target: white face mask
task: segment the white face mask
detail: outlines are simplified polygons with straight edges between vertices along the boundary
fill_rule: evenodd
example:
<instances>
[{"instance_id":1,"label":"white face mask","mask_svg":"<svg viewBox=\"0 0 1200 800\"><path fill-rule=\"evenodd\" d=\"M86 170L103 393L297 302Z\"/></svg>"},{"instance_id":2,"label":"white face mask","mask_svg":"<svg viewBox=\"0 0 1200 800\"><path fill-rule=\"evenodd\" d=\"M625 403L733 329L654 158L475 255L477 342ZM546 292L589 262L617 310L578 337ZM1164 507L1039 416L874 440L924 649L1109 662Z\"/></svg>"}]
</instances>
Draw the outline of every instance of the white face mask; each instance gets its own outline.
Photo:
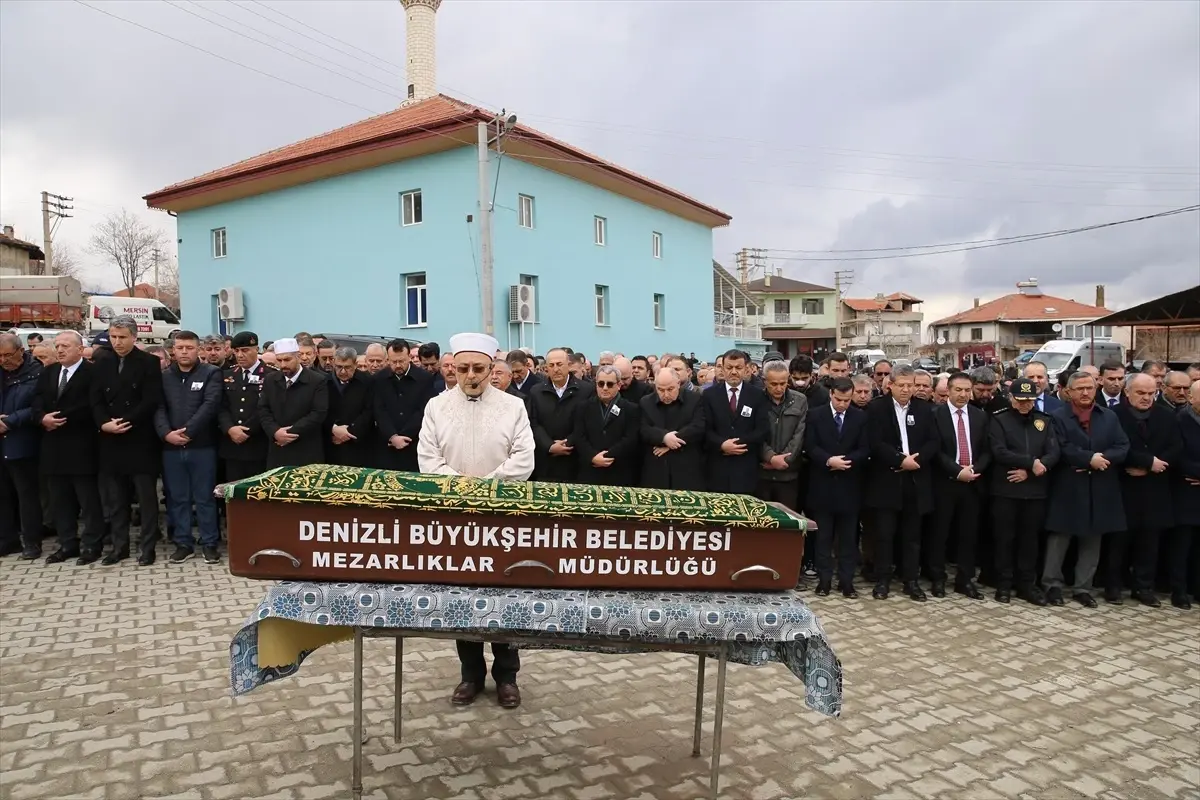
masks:
<instances>
[{"instance_id":1,"label":"white face mask","mask_svg":"<svg viewBox=\"0 0 1200 800\"><path fill-rule=\"evenodd\" d=\"M808 384L808 380L794 380L792 383L795 388L804 389Z\"/></svg>"}]
</instances>

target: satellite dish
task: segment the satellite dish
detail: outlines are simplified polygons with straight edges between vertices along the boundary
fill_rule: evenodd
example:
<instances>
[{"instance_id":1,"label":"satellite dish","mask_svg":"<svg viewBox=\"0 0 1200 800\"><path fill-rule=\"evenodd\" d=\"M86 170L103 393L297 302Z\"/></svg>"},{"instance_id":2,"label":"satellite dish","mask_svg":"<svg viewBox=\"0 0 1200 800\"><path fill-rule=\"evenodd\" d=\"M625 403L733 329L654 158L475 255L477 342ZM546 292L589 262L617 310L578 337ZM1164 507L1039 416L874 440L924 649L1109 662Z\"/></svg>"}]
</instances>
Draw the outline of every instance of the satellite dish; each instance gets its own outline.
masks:
<instances>
[{"instance_id":1,"label":"satellite dish","mask_svg":"<svg viewBox=\"0 0 1200 800\"><path fill-rule=\"evenodd\" d=\"M942 345L946 344L948 340L945 335L942 335L937 338L937 344Z\"/></svg>"},{"instance_id":2,"label":"satellite dish","mask_svg":"<svg viewBox=\"0 0 1200 800\"><path fill-rule=\"evenodd\" d=\"M1055 332L1061 332L1064 326L1060 323L1055 322L1052 326L1052 330Z\"/></svg>"}]
</instances>

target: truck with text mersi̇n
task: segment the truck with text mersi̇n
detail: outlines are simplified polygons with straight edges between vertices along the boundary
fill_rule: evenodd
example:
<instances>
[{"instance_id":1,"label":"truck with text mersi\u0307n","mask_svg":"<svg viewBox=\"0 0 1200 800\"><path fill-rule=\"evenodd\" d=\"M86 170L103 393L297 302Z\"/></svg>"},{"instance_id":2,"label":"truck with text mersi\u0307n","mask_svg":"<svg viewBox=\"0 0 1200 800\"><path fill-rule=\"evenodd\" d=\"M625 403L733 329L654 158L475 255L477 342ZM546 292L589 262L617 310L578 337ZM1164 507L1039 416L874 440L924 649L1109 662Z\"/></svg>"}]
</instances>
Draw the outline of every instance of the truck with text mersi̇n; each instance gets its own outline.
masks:
<instances>
[{"instance_id":1,"label":"truck with text mersi\u0307n","mask_svg":"<svg viewBox=\"0 0 1200 800\"><path fill-rule=\"evenodd\" d=\"M106 330L114 319L124 316L132 317L138 326L139 340L151 342L163 342L172 334L180 330L180 320L171 309L158 300L145 298L95 295L88 298L88 332L94 335Z\"/></svg>"},{"instance_id":2,"label":"truck with text mersi\u0307n","mask_svg":"<svg viewBox=\"0 0 1200 800\"><path fill-rule=\"evenodd\" d=\"M84 301L79 280L63 276L0 276L0 328L40 328L81 330L84 326Z\"/></svg>"}]
</instances>

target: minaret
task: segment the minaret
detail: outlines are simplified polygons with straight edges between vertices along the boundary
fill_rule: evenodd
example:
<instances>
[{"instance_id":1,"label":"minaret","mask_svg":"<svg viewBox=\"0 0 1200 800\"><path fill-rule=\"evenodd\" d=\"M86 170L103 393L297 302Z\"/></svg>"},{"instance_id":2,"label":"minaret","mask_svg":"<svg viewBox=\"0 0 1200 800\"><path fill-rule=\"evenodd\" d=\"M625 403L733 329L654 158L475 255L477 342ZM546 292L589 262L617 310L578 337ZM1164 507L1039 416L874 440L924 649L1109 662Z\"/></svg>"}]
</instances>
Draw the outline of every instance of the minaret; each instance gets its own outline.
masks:
<instances>
[{"instance_id":1,"label":"minaret","mask_svg":"<svg viewBox=\"0 0 1200 800\"><path fill-rule=\"evenodd\" d=\"M436 16L441 0L399 0L406 11L407 98L405 104L419 102L437 94L436 83Z\"/></svg>"}]
</instances>

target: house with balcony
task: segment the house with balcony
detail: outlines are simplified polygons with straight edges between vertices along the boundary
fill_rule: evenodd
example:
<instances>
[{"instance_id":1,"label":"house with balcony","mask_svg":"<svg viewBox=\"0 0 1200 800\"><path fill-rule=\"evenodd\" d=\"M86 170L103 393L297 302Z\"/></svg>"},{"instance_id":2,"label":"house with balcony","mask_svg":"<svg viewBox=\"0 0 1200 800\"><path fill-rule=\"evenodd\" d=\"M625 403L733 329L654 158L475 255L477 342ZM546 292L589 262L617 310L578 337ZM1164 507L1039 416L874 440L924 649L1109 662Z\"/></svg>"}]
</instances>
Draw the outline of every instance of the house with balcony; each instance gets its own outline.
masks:
<instances>
[{"instance_id":1,"label":"house with balcony","mask_svg":"<svg viewBox=\"0 0 1200 800\"><path fill-rule=\"evenodd\" d=\"M757 312L748 317L748 321L761 329L761 338L768 342L770 348L790 358L800 354L819 355L835 350L836 289L829 287L784 277L778 273L748 282L744 289L755 301Z\"/></svg>"},{"instance_id":2,"label":"house with balcony","mask_svg":"<svg viewBox=\"0 0 1200 800\"><path fill-rule=\"evenodd\" d=\"M751 359L761 360L771 345L763 339L762 330L758 322L760 314L756 298L747 291L746 287L718 262L713 260L713 317L715 334L721 342L728 341L748 354ZM716 352L710 357L715 359Z\"/></svg>"},{"instance_id":3,"label":"house with balcony","mask_svg":"<svg viewBox=\"0 0 1200 800\"><path fill-rule=\"evenodd\" d=\"M1018 291L981 304L980 299L975 297L972 308L934 322L929 326L939 361L960 365L970 361L978 363L1011 361L1023 352L1035 351L1047 342L1055 339L1112 338L1112 326L1089 326L1090 322L1110 313L1104 306L1104 285L1096 286L1096 303L1092 305L1043 293L1035 277L1015 284Z\"/></svg>"},{"instance_id":4,"label":"house with balcony","mask_svg":"<svg viewBox=\"0 0 1200 800\"><path fill-rule=\"evenodd\" d=\"M873 298L843 298L841 323L841 349L848 353L858 350L883 350L889 358L912 358L921 346L924 326L923 313L919 308L923 300L902 292L885 296L880 294Z\"/></svg>"}]
</instances>

